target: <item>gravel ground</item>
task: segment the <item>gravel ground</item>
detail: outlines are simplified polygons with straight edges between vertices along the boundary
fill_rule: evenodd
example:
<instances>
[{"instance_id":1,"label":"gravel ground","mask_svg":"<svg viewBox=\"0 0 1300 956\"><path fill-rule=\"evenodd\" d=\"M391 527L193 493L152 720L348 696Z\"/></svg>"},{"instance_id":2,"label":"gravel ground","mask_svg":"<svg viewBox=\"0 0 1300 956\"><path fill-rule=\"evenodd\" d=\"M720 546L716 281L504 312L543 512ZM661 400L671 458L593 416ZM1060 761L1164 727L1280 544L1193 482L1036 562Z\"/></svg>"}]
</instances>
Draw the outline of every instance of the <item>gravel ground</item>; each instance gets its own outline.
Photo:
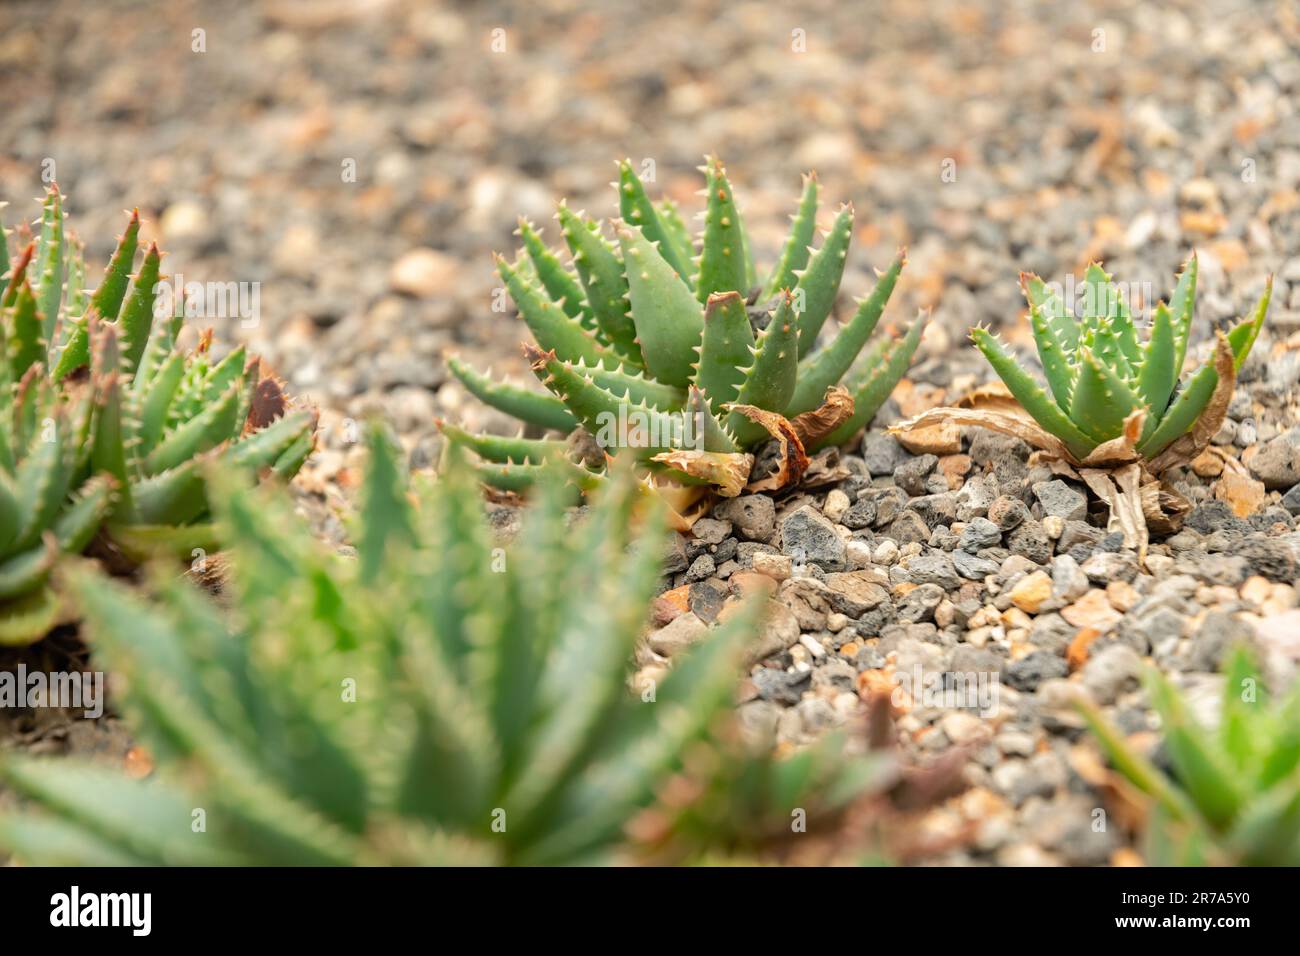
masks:
<instances>
[{"instance_id":1,"label":"gravel ground","mask_svg":"<svg viewBox=\"0 0 1300 956\"><path fill-rule=\"evenodd\" d=\"M1175 675L1201 705L1214 702L1221 650L1237 636L1257 642L1275 684L1292 680L1300 653L1296 571L1300 553L1300 389L1300 16L1292 4L1228 2L1042 4L1022 2L658 4L548 0L530 3L282 2L261 3L13 2L0 7L0 83L6 89L0 193L26 214L51 158L93 271L103 267L126 206L136 205L187 279L261 282L261 323L215 320L220 336L247 339L323 414L323 451L298 482L299 500L327 537L340 535L335 513L355 480L352 421L377 408L393 421L417 466L434 460L438 415L499 431L512 426L447 379L445 351L525 381L522 322L492 310L491 251L511 249L517 215L547 224L556 198L604 215L613 209L613 158L654 159L658 190L695 209L699 157L714 150L725 158L762 261L772 259L805 169L816 168L828 200L853 200L859 219L841 310L904 243L910 258L886 317L900 323L922 307L934 311L916 366L862 443L844 450L849 478L832 488L726 502L677 544L642 666L656 667L700 634L733 590L770 588L780 603L743 691L742 715L753 733L790 746L854 715L861 694L919 673L977 675L972 707L912 694L898 704L905 746L925 761L956 745L970 749L969 790L925 819L935 836L968 834L934 863L1130 863L1133 842L1120 825L1094 833L1092 810L1103 805L1095 758L1067 699L1086 692L1130 732L1156 735L1135 674L1147 659ZM1076 275L1095 257L1149 298L1165 295L1191 246L1201 257L1196 339L1244 312L1275 273L1274 305L1215 446L1243 463L1250 480L1224 480L1210 457L1170 477L1196 508L1179 534L1154 544L1144 570L1081 491L1030 463L1025 445L974 431L930 455L906 451L878 427L957 396L990 378L964 333L983 322L1025 347L1017 274Z\"/></svg>"}]
</instances>

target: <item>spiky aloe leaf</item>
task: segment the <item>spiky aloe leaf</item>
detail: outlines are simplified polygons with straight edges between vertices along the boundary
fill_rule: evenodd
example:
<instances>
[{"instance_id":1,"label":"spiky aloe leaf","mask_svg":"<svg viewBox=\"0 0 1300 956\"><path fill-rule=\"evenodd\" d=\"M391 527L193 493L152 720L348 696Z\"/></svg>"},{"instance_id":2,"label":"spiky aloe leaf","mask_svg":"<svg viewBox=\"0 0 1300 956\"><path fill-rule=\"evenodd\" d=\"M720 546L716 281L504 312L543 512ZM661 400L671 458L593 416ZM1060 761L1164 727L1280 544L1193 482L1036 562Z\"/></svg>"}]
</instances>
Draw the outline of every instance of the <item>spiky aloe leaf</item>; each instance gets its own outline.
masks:
<instances>
[{"instance_id":1,"label":"spiky aloe leaf","mask_svg":"<svg viewBox=\"0 0 1300 956\"><path fill-rule=\"evenodd\" d=\"M1175 376L1181 373L1185 360L1194 312L1198 267L1197 255L1194 251L1179 274L1175 288L1170 299L1169 306L1174 322L1175 362Z\"/></svg>"},{"instance_id":2,"label":"spiky aloe leaf","mask_svg":"<svg viewBox=\"0 0 1300 956\"><path fill-rule=\"evenodd\" d=\"M99 315L108 322L116 320L127 290L137 248L140 219L138 209L133 209L127 227L119 238L118 243L105 271L104 277L91 299L91 304Z\"/></svg>"},{"instance_id":3,"label":"spiky aloe leaf","mask_svg":"<svg viewBox=\"0 0 1300 956\"><path fill-rule=\"evenodd\" d=\"M43 205L41 231L35 262L37 290L37 304L43 320L42 335L47 342L52 341L60 310L63 292L65 259L64 221L60 193L57 186L52 184Z\"/></svg>"},{"instance_id":4,"label":"spiky aloe leaf","mask_svg":"<svg viewBox=\"0 0 1300 956\"><path fill-rule=\"evenodd\" d=\"M1140 358L1139 348L1131 314L1118 289L1098 262L1088 265L1084 279L1084 321L1093 326L1102 319L1114 341L1114 347L1129 365L1135 364Z\"/></svg>"},{"instance_id":5,"label":"spiky aloe leaf","mask_svg":"<svg viewBox=\"0 0 1300 956\"><path fill-rule=\"evenodd\" d=\"M793 289L797 285L798 275L806 266L811 254L810 249L815 236L819 186L815 172L805 176L802 194L796 213L791 216L792 225L790 233L772 273L761 294L762 300L768 300L784 290Z\"/></svg>"},{"instance_id":6,"label":"spiky aloe leaf","mask_svg":"<svg viewBox=\"0 0 1300 956\"><path fill-rule=\"evenodd\" d=\"M1077 372L1072 362L1072 352L1077 346L1077 339L1069 352L1058 335L1059 322L1055 327L1044 313L1044 308L1051 305L1035 303L1035 298L1044 303L1043 296L1031 294L1029 285L1032 278L1021 272L1021 286L1028 302L1031 327L1040 359L1051 394L1061 410L1068 410Z\"/></svg>"},{"instance_id":7,"label":"spiky aloe leaf","mask_svg":"<svg viewBox=\"0 0 1300 956\"><path fill-rule=\"evenodd\" d=\"M818 407L828 388L840 381L855 361L877 324L906 260L906 252L902 249L884 273L880 275L871 295L863 299L851 320L843 327L833 341L800 363L796 388L785 413L792 416Z\"/></svg>"},{"instance_id":8,"label":"spiky aloe leaf","mask_svg":"<svg viewBox=\"0 0 1300 956\"><path fill-rule=\"evenodd\" d=\"M657 212L645 193L643 184L632 168L629 160L618 162L619 176L616 186L619 194L620 217L628 224L638 229L646 241L653 244L659 254L685 284L693 273L689 258L681 255L673 243L669 230L661 223ZM624 251L624 261L628 260Z\"/></svg>"},{"instance_id":9,"label":"spiky aloe leaf","mask_svg":"<svg viewBox=\"0 0 1300 956\"><path fill-rule=\"evenodd\" d=\"M1079 344L1080 328L1067 307L1059 295L1038 276L1031 274L1027 276L1022 274L1022 287L1030 305L1038 307L1044 317L1048 322L1056 340L1068 357L1072 357Z\"/></svg>"},{"instance_id":10,"label":"spiky aloe leaf","mask_svg":"<svg viewBox=\"0 0 1300 956\"><path fill-rule=\"evenodd\" d=\"M9 326L6 344L10 371L13 380L19 380L29 368L44 364L47 347L37 300L30 284L24 280L18 289L9 316Z\"/></svg>"},{"instance_id":11,"label":"spiky aloe leaf","mask_svg":"<svg viewBox=\"0 0 1300 956\"><path fill-rule=\"evenodd\" d=\"M134 279L131 294L120 315L118 324L120 337L121 359L125 370L133 371L138 364L148 342L154 319L154 305L160 278L161 256L156 243L151 243L139 270Z\"/></svg>"},{"instance_id":12,"label":"spiky aloe leaf","mask_svg":"<svg viewBox=\"0 0 1300 956\"><path fill-rule=\"evenodd\" d=\"M687 279L695 279L695 264L698 257L689 231L675 203L670 199L664 198L655 207L665 236L673 248L679 260L685 262L688 270Z\"/></svg>"},{"instance_id":13,"label":"spiky aloe leaf","mask_svg":"<svg viewBox=\"0 0 1300 956\"><path fill-rule=\"evenodd\" d=\"M740 387L753 360L754 337L743 300L737 291L712 294L708 300L704 315L704 329L699 359L694 376L694 383L707 394L712 410L720 413L723 405L735 401Z\"/></svg>"},{"instance_id":14,"label":"spiky aloe leaf","mask_svg":"<svg viewBox=\"0 0 1300 956\"><path fill-rule=\"evenodd\" d=\"M1191 429L1208 404L1220 379L1212 359L1198 369L1181 387L1173 401L1155 429L1144 437L1137 450L1144 456L1152 459L1175 440ZM1225 338L1223 347L1228 348Z\"/></svg>"},{"instance_id":15,"label":"spiky aloe leaf","mask_svg":"<svg viewBox=\"0 0 1300 956\"><path fill-rule=\"evenodd\" d=\"M796 388L798 363L798 326L791 293L785 291L767 327L757 339L752 360L737 393L736 403L784 412ZM736 412L730 412L725 425L745 446L767 438L768 433L761 425Z\"/></svg>"},{"instance_id":16,"label":"spiky aloe leaf","mask_svg":"<svg viewBox=\"0 0 1300 956\"><path fill-rule=\"evenodd\" d=\"M814 451L826 446L846 443L862 428L868 424L904 375L919 344L926 324L926 318L918 315L905 335L883 346L879 361L867 362L860 377L850 382L854 404L854 414L834 430L813 443Z\"/></svg>"},{"instance_id":17,"label":"spiky aloe leaf","mask_svg":"<svg viewBox=\"0 0 1300 956\"><path fill-rule=\"evenodd\" d=\"M700 305L677 271L661 254L640 229L623 226L618 231L629 287L629 296L640 348L648 370L658 381L683 389L690 384L690 375L703 330L703 315Z\"/></svg>"},{"instance_id":18,"label":"spiky aloe leaf","mask_svg":"<svg viewBox=\"0 0 1300 956\"><path fill-rule=\"evenodd\" d=\"M521 316L540 345L549 350L553 350L566 361L584 360L594 363L607 353L588 330L578 320L566 315L563 309L545 297L540 290L525 279L504 257L497 256L497 268L520 312Z\"/></svg>"},{"instance_id":19,"label":"spiky aloe leaf","mask_svg":"<svg viewBox=\"0 0 1300 956\"><path fill-rule=\"evenodd\" d=\"M1266 316L1271 299L1273 284L1273 276L1269 275L1266 281L1265 289L1257 303L1253 315L1234 326L1226 335L1233 352L1235 368L1239 371L1254 344Z\"/></svg>"},{"instance_id":20,"label":"spiky aloe leaf","mask_svg":"<svg viewBox=\"0 0 1300 956\"><path fill-rule=\"evenodd\" d=\"M840 210L821 247L811 254L810 262L801 274L795 291L796 305L802 304L799 320L800 333L799 344L799 358L805 356L812 348L825 321L832 309L847 259L847 251L851 240L853 224L853 210L851 204L845 204Z\"/></svg>"},{"instance_id":21,"label":"spiky aloe leaf","mask_svg":"<svg viewBox=\"0 0 1300 956\"><path fill-rule=\"evenodd\" d=\"M1011 357L996 338L985 329L978 328L971 331L971 338L1019 403L1044 429L1061 440L1075 457L1083 458L1099 443L1084 432L1046 394L1016 360Z\"/></svg>"},{"instance_id":22,"label":"spiky aloe leaf","mask_svg":"<svg viewBox=\"0 0 1300 956\"><path fill-rule=\"evenodd\" d=\"M477 372L456 358L449 355L447 362L449 370L457 377L470 393L486 404L528 423L561 431L570 431L579 423L558 399L550 395L506 383L495 383L488 377Z\"/></svg>"},{"instance_id":23,"label":"spiky aloe leaf","mask_svg":"<svg viewBox=\"0 0 1300 956\"><path fill-rule=\"evenodd\" d=\"M547 246L532 224L521 218L519 222L518 234L522 237L525 249L534 266L539 281L551 300L559 305L570 318L577 318L590 332L596 329L594 317L585 307L585 296L577 278L570 274Z\"/></svg>"},{"instance_id":24,"label":"spiky aloe leaf","mask_svg":"<svg viewBox=\"0 0 1300 956\"><path fill-rule=\"evenodd\" d=\"M623 265L611 244L600 235L598 223L585 221L561 203L557 212L562 234L572 253L576 270L585 291L586 299L605 338L620 355L640 367L645 366L636 340L636 329L631 317L627 280L624 274Z\"/></svg>"},{"instance_id":25,"label":"spiky aloe leaf","mask_svg":"<svg viewBox=\"0 0 1300 956\"><path fill-rule=\"evenodd\" d=\"M447 439L472 450L482 458L490 462L503 463L507 462L541 464L550 458L565 452L566 444L561 441L481 434L472 434L441 420L436 420L435 424Z\"/></svg>"},{"instance_id":26,"label":"spiky aloe leaf","mask_svg":"<svg viewBox=\"0 0 1300 956\"><path fill-rule=\"evenodd\" d=\"M748 282L745 243L731 186L720 161L714 157L707 157L705 166L707 202L699 271L696 281L696 296L701 303L706 303L714 293L748 292Z\"/></svg>"},{"instance_id":27,"label":"spiky aloe leaf","mask_svg":"<svg viewBox=\"0 0 1300 956\"><path fill-rule=\"evenodd\" d=\"M1150 335L1145 347L1136 380L1137 392L1155 417L1162 416L1167 408L1170 395L1176 382L1175 362L1176 358L1173 325L1168 307L1162 302L1157 305Z\"/></svg>"},{"instance_id":28,"label":"spiky aloe leaf","mask_svg":"<svg viewBox=\"0 0 1300 956\"><path fill-rule=\"evenodd\" d=\"M1133 412L1144 407L1136 394L1108 365L1099 360L1090 348L1084 346L1079 349L1079 371L1070 406L1070 420L1081 430L1099 443L1118 437L1122 432L1125 419ZM1154 428L1152 416L1148 416L1147 427Z\"/></svg>"}]
</instances>

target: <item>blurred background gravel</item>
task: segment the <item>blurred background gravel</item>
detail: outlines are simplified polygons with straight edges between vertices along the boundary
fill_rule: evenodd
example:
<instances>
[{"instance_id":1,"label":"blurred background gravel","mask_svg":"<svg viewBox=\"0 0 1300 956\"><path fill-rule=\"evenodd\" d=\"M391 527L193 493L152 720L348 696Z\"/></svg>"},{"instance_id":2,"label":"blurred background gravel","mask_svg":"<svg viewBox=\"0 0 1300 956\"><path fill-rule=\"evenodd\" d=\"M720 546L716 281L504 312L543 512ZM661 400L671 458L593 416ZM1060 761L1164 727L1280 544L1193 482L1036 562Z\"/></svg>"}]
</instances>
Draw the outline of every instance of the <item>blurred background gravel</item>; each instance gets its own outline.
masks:
<instances>
[{"instance_id":1,"label":"blurred background gravel","mask_svg":"<svg viewBox=\"0 0 1300 956\"><path fill-rule=\"evenodd\" d=\"M912 259L888 316L902 322L919 306L936 310L916 376L941 387L966 360L965 329L976 322L1009 323L1019 314L1018 271L1058 277L1099 256L1122 278L1164 293L1191 245L1201 250L1201 315L1219 322L1241 312L1271 270L1282 278L1270 323L1283 336L1300 324L1300 11L1294 0L1068 4L966 0L930 2L663 3L536 0L528 4L342 0L218 3L38 0L0 5L0 195L10 200L6 222L34 213L44 161L51 158L96 276L123 222L121 208L137 205L185 279L261 282L262 323L251 331L217 321L219 336L248 338L296 388L324 407L327 448L315 472L329 476L344 463L349 419L379 407L394 420L418 465L434 455L437 414L496 429L510 426L448 382L442 355L449 349L506 374L528 375L514 343L524 336L514 316L492 311L492 250L510 250L518 214L548 225L556 197L607 216L614 157L654 160L658 188L695 209L700 157L716 150L727 162L762 259L774 255L805 169L817 169L828 201L853 200L860 215L844 297L865 292L896 246L906 243Z\"/></svg>"}]
</instances>

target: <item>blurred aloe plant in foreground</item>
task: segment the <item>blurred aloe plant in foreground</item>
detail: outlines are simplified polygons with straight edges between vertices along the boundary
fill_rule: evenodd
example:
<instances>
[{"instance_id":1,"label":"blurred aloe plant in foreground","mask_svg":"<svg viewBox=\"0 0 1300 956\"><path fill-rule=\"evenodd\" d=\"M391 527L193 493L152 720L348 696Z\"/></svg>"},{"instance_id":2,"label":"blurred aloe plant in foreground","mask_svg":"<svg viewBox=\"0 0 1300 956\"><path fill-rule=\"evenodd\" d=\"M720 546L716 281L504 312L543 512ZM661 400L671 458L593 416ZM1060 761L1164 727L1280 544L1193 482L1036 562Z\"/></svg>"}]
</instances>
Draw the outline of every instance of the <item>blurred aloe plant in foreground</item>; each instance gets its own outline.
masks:
<instances>
[{"instance_id":1,"label":"blurred aloe plant in foreground","mask_svg":"<svg viewBox=\"0 0 1300 956\"><path fill-rule=\"evenodd\" d=\"M184 314L158 314L161 252L152 244L134 272L141 220L133 212L97 290L86 292L81 247L65 230L61 193L53 186L45 199L38 235L11 262L7 237L0 241L0 271L6 276L0 306L0 616L0 645L29 643L42 637L65 613L48 581L58 554L83 551L102 528L106 548L132 562L160 548L189 558L194 549L214 547L201 464L215 455L252 473L264 470L292 477L314 446L314 414L305 410L289 411L276 380L262 377L257 360L249 361L242 346L217 362L210 355L210 334L188 351L176 343Z\"/></svg>"},{"instance_id":2,"label":"blurred aloe plant in foreground","mask_svg":"<svg viewBox=\"0 0 1300 956\"><path fill-rule=\"evenodd\" d=\"M1147 826L1147 862L1153 865L1300 865L1300 684L1285 699L1271 705L1248 652L1240 647L1230 657L1226 668L1223 700L1217 730L1206 729L1195 720L1183 695L1157 670L1148 671L1146 685L1151 704L1160 717L1164 752L1172 769L1172 777L1157 768L1091 705L1080 708L1112 765L1132 784L1154 800L1153 814Z\"/></svg>"},{"instance_id":3,"label":"blurred aloe plant in foreground","mask_svg":"<svg viewBox=\"0 0 1300 956\"><path fill-rule=\"evenodd\" d=\"M1190 336L1196 292L1197 260L1194 254L1184 265L1168 303L1158 303L1146 341L1141 341L1131 310L1099 263L1090 265L1085 276L1082 313L1076 318L1065 301L1037 276L1021 275L1021 284L1029 306L1029 319L1050 395L1022 367L989 330L973 329L971 337L1022 407L1044 429L1062 442L1074 458L1083 460L1100 445L1123 435L1125 423L1136 411L1144 412L1143 423L1135 442L1137 455L1150 462L1198 424L1215 394L1221 375L1234 375L1245 360L1263 324L1271 295L1271 278L1252 316L1240 322L1218 340L1214 357L1179 384Z\"/></svg>"},{"instance_id":4,"label":"blurred aloe plant in foreground","mask_svg":"<svg viewBox=\"0 0 1300 956\"><path fill-rule=\"evenodd\" d=\"M629 161L619 163L619 214L608 236L599 223L560 204L556 219L573 263L567 267L529 222L520 222L524 251L513 263L498 256L498 270L537 344L524 346L531 366L551 394L494 382L453 358L449 367L471 393L501 411L539 428L570 432L581 425L604 451L630 447L648 470L676 482L717 486L734 495L749 477L748 453L774 434L789 442L792 432L808 450L845 442L871 418L906 371L924 326L919 318L902 338L885 338L863 353L906 260L901 252L829 343L815 347L838 293L853 229L853 208L842 206L819 248L814 249L819 183L809 175L782 254L765 278L757 278L750 240L721 162L709 157L704 168L706 207L702 234L693 240L672 202L652 203ZM467 445L490 464L481 469L485 481L510 490L528 486L536 461L567 450L564 441L471 435L448 429L449 440Z\"/></svg>"},{"instance_id":5,"label":"blurred aloe plant in foreground","mask_svg":"<svg viewBox=\"0 0 1300 956\"><path fill-rule=\"evenodd\" d=\"M159 766L156 780L131 780L116 771L63 759L2 758L0 779L42 808L0 818L0 842L26 863L318 864L381 863L563 863L607 860L632 816L649 803L684 751L731 711L743 640L755 626L755 609L744 604L653 688L628 689L627 669L658 579L663 536L651 523L660 505L616 474L581 520L571 524L560 482L545 480L513 546L494 548L472 471L454 458L435 484L411 492L390 440L376 427L355 527L356 559L330 552L289 514L289 503L225 479L213 501L231 565L229 617L188 583L160 574L152 603L90 570L69 570L99 656L126 681L126 717Z\"/></svg>"}]
</instances>

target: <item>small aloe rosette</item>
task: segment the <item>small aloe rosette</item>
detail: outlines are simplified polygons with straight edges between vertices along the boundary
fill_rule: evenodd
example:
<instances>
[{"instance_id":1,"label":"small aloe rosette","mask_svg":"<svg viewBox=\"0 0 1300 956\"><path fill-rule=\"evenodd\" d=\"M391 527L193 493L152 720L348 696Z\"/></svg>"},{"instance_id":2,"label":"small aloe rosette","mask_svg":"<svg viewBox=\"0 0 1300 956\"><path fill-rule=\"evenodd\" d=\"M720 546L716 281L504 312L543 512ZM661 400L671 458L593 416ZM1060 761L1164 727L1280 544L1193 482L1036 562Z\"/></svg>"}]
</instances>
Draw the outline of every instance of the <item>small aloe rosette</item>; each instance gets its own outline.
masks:
<instances>
[{"instance_id":1,"label":"small aloe rosette","mask_svg":"<svg viewBox=\"0 0 1300 956\"><path fill-rule=\"evenodd\" d=\"M35 642L67 614L49 579L59 554L81 552L94 544L100 553L130 565L158 549L189 557L196 548L214 548L204 473L205 460L220 456L250 474L293 475L314 446L315 413L289 408L279 386L241 346L216 361L209 332L191 349L177 343L184 314L158 306L163 297L162 253L151 243L136 269L140 227L139 213L133 211L97 290L86 291L82 246L66 228L62 194L52 186L45 199L36 236L19 226L20 253L11 259L7 234L0 238L0 356L0 646Z\"/></svg>"},{"instance_id":2,"label":"small aloe rosette","mask_svg":"<svg viewBox=\"0 0 1300 956\"><path fill-rule=\"evenodd\" d=\"M706 158L703 230L693 239L672 201L652 202L630 161L618 163L619 217L607 227L560 202L556 218L571 260L567 265L528 221L520 224L523 252L512 262L498 256L498 272L537 344L525 346L526 358L547 392L496 382L453 357L448 366L471 394L536 430L568 433L569 439L475 435L444 424L447 438L478 453L482 480L493 486L519 491L532 484L539 462L557 455L581 458L594 473L604 472L606 455L627 447L657 483L711 488L734 496L754 477L754 451L775 436L781 462L767 480L789 485L798 479L811 451L847 441L870 420L905 372L924 329L919 317L902 336L882 336L868 345L906 260L901 251L847 321L823 345L818 343L839 291L855 219L851 205L841 207L820 245L814 248L820 189L815 175L807 175L791 230L778 260L760 281L750 239L721 161Z\"/></svg>"}]
</instances>

